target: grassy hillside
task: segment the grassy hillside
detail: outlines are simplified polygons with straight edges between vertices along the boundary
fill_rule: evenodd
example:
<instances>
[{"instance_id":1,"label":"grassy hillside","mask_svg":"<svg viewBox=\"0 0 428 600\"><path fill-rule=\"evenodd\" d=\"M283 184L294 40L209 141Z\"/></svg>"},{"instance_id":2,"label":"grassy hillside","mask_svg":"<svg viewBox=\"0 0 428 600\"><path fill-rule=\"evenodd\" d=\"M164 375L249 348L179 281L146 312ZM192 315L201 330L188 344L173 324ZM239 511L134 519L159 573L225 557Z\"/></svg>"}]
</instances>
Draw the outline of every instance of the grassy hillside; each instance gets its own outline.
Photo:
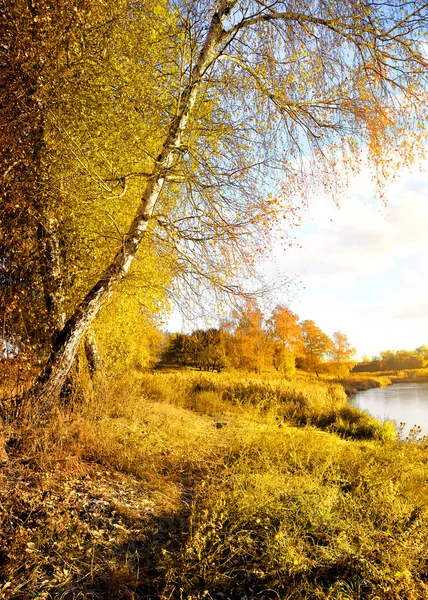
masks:
<instances>
[{"instance_id":1,"label":"grassy hillside","mask_svg":"<svg viewBox=\"0 0 428 600\"><path fill-rule=\"evenodd\" d=\"M425 443L396 444L391 424L381 424L347 404L346 395L338 384L304 377L293 382L271 378L189 373L159 373L152 375L135 374L113 385L101 382L83 406L59 410L48 423L41 423L32 409L24 424L6 428L8 462L0 470L0 598L216 599L423 599L428 597L428 449Z\"/></svg>"}]
</instances>

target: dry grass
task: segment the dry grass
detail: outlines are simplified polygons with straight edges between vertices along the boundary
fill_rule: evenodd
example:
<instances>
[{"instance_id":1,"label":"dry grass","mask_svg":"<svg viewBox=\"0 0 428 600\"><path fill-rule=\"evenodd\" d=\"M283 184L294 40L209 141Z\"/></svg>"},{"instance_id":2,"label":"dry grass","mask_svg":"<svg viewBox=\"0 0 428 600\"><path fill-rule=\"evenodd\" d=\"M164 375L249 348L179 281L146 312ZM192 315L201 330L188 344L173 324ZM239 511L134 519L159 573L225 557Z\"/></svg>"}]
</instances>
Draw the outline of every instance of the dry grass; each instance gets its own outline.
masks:
<instances>
[{"instance_id":1,"label":"dry grass","mask_svg":"<svg viewBox=\"0 0 428 600\"><path fill-rule=\"evenodd\" d=\"M373 388L386 387L392 384L393 382L391 378L381 373L357 373L353 374L349 374L346 378L337 379L332 376L323 376L324 379L340 384L344 389L347 396L352 396L359 392Z\"/></svg>"},{"instance_id":2,"label":"dry grass","mask_svg":"<svg viewBox=\"0 0 428 600\"><path fill-rule=\"evenodd\" d=\"M428 598L428 451L424 444L396 444L389 429L348 405L342 388L330 382L303 378L293 384L283 380L222 374L170 373L150 375L135 374L113 385L101 382L87 403L71 410L60 409L46 424L30 420L7 430L9 462L0 472L0 598L28 599L32 598L191 599L287 599L414 600Z\"/></svg>"},{"instance_id":3,"label":"dry grass","mask_svg":"<svg viewBox=\"0 0 428 600\"><path fill-rule=\"evenodd\" d=\"M373 377L387 377L394 383L409 381L428 381L428 368L426 367L422 369L405 369L390 371L376 371L372 373L355 373L351 375L353 377L354 375L359 376L366 377L364 376Z\"/></svg>"}]
</instances>

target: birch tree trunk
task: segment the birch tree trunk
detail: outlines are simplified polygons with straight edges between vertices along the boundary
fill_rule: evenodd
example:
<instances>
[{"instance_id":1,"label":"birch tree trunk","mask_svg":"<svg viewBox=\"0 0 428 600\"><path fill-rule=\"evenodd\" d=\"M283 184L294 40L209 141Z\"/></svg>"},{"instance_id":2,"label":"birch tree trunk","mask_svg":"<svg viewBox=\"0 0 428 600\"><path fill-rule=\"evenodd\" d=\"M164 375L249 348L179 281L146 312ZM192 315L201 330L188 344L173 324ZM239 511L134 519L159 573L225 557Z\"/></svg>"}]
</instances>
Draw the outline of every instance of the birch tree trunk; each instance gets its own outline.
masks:
<instances>
[{"instance_id":1,"label":"birch tree trunk","mask_svg":"<svg viewBox=\"0 0 428 600\"><path fill-rule=\"evenodd\" d=\"M93 380L95 376L98 371L99 371L101 362L95 337L93 333L89 330L86 334L85 338L84 343L85 354L87 362L90 375Z\"/></svg>"},{"instance_id":2,"label":"birch tree trunk","mask_svg":"<svg viewBox=\"0 0 428 600\"><path fill-rule=\"evenodd\" d=\"M33 386L29 392L41 408L49 408L58 398L74 360L80 342L99 311L112 294L119 281L126 275L137 253L168 175L174 164L176 154L180 147L183 134L199 93L203 76L215 61L225 35L223 23L237 0L223 0L218 3L202 48L180 99L176 115L172 121L160 154L149 178L137 213L123 242L113 261L84 299L56 337L49 360Z\"/></svg>"}]
</instances>

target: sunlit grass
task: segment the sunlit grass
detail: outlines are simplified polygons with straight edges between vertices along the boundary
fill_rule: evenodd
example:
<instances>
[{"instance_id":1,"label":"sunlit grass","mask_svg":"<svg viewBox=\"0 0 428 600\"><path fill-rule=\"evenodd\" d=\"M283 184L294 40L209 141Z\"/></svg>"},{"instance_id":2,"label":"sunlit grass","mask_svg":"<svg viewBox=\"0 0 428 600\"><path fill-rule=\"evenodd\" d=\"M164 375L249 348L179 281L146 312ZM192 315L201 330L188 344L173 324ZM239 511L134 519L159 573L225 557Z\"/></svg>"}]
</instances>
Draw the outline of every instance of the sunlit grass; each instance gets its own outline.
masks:
<instances>
[{"instance_id":1,"label":"sunlit grass","mask_svg":"<svg viewBox=\"0 0 428 600\"><path fill-rule=\"evenodd\" d=\"M2 499L3 537L9 541L7 555L3 555L2 575L13 598L150 598L162 600L188 598L253 598L386 599L426 599L428 576L428 451L423 443L396 444L392 428L349 406L343 388L335 383L304 376L292 382L276 377L184 373L134 374L114 383L101 381L87 402L71 411L60 409L50 422L15 431Z\"/></svg>"},{"instance_id":2,"label":"sunlit grass","mask_svg":"<svg viewBox=\"0 0 428 600\"><path fill-rule=\"evenodd\" d=\"M371 376L380 377L384 376L390 378L392 382L396 382L408 380L421 380L428 381L428 368L422 368L418 369L411 369L399 370L383 371L368 373L367 374L363 373L353 374L354 375L367 375Z\"/></svg>"}]
</instances>

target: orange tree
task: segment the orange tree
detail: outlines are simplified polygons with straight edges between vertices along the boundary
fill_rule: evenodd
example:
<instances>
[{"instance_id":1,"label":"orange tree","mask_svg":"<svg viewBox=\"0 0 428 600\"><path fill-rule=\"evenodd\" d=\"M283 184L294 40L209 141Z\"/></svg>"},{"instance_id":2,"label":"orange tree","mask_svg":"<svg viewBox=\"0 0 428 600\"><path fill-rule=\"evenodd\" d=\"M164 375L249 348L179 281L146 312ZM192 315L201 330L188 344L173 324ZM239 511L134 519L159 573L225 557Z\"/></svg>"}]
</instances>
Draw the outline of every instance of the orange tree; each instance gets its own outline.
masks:
<instances>
[{"instance_id":1,"label":"orange tree","mask_svg":"<svg viewBox=\"0 0 428 600\"><path fill-rule=\"evenodd\" d=\"M301 367L308 371L314 372L318 373L323 363L333 348L332 340L311 320L306 320L301 323L303 339L303 355L299 362Z\"/></svg>"},{"instance_id":2,"label":"orange tree","mask_svg":"<svg viewBox=\"0 0 428 600\"><path fill-rule=\"evenodd\" d=\"M333 364L333 368L336 373L337 377L346 377L356 364L355 357L356 353L356 349L352 347L347 336L343 333L339 331L333 333L333 344L331 352L331 356Z\"/></svg>"},{"instance_id":3,"label":"orange tree","mask_svg":"<svg viewBox=\"0 0 428 600\"><path fill-rule=\"evenodd\" d=\"M247 301L245 306L240 313L235 313L235 326L233 339L235 362L236 367L259 373L263 367L272 364L272 343L264 329L264 318L261 310L254 301Z\"/></svg>"},{"instance_id":4,"label":"orange tree","mask_svg":"<svg viewBox=\"0 0 428 600\"><path fill-rule=\"evenodd\" d=\"M292 375L294 369L296 356L302 353L303 337L298 315L294 314L291 310L279 304L274 310L268 322L269 334L273 342L273 364L276 369Z\"/></svg>"}]
</instances>

